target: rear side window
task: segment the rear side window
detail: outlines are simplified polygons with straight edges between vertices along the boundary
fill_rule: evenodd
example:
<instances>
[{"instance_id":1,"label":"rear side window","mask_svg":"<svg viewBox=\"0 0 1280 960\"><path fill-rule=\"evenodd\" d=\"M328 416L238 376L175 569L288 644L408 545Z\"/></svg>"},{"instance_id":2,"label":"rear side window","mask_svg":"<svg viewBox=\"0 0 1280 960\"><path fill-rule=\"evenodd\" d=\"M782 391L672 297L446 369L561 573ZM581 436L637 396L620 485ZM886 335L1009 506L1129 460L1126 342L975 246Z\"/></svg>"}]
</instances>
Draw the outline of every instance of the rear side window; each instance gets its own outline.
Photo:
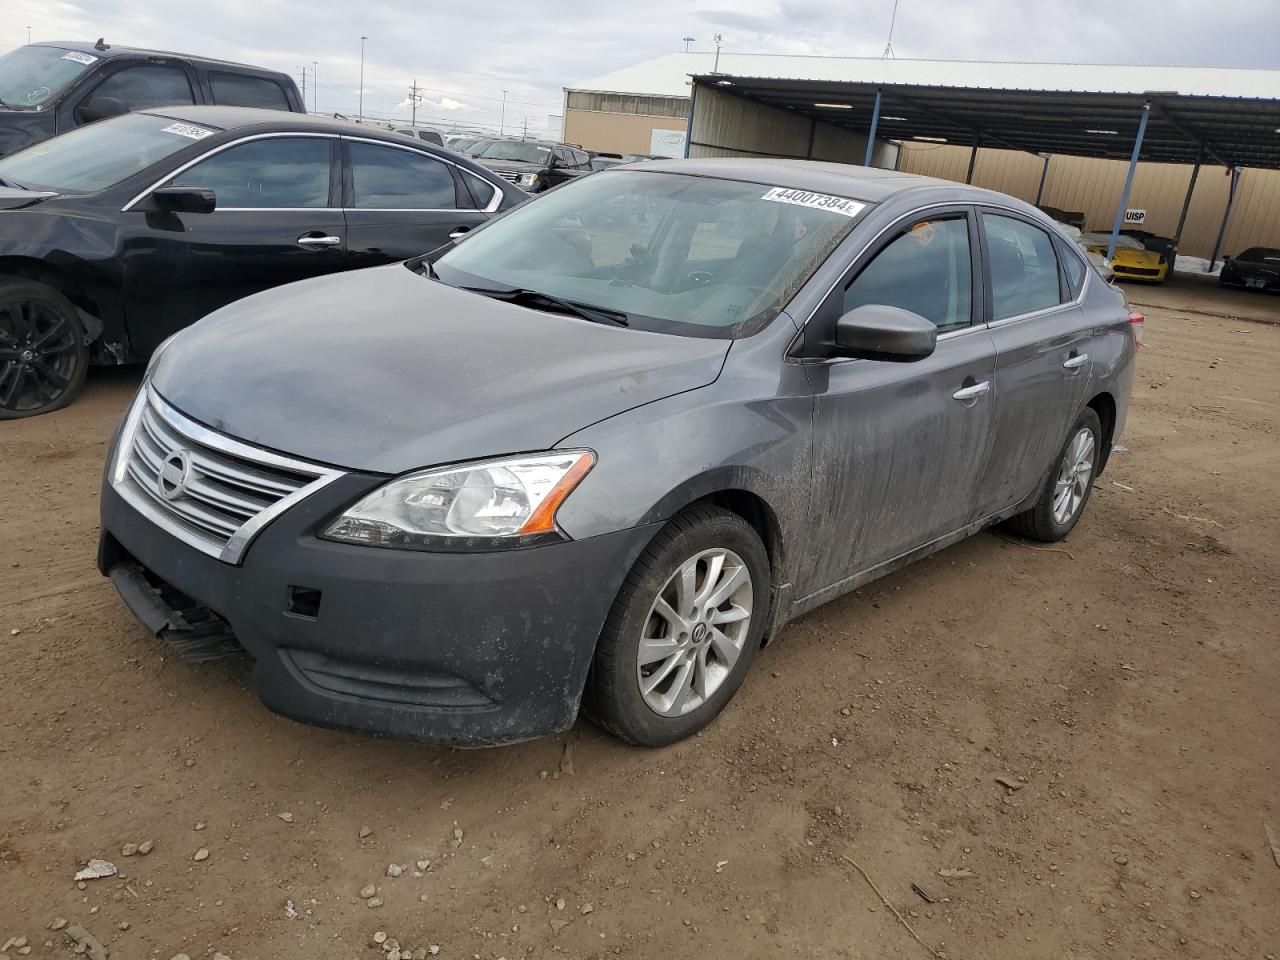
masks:
<instances>
[{"instance_id":1,"label":"rear side window","mask_svg":"<svg viewBox=\"0 0 1280 960\"><path fill-rule=\"evenodd\" d=\"M844 292L843 312L869 304L893 306L913 312L933 322L940 332L963 328L971 323L973 270L967 218L962 215L951 218L924 220L916 223L883 248L865 268L861 270Z\"/></svg>"},{"instance_id":2,"label":"rear side window","mask_svg":"<svg viewBox=\"0 0 1280 960\"><path fill-rule=\"evenodd\" d=\"M235 208L264 209L299 208L323 208L329 206L331 159L330 139L311 137L286 137L244 143L221 152L195 165L173 179L175 184L203 187L215 191L218 209Z\"/></svg>"},{"instance_id":3,"label":"rear side window","mask_svg":"<svg viewBox=\"0 0 1280 960\"><path fill-rule=\"evenodd\" d=\"M994 214L983 214L986 235L992 291L992 320L997 321L1049 308L1062 302L1057 259L1052 240L1047 232L1021 220Z\"/></svg>"},{"instance_id":4,"label":"rear side window","mask_svg":"<svg viewBox=\"0 0 1280 960\"><path fill-rule=\"evenodd\" d=\"M266 78L215 72L210 72L209 77L214 103L220 105L286 110L290 108L284 89L276 82Z\"/></svg>"},{"instance_id":5,"label":"rear side window","mask_svg":"<svg viewBox=\"0 0 1280 960\"><path fill-rule=\"evenodd\" d=\"M131 111L173 105L190 105L195 102L190 83L184 71L177 67L157 65L142 65L125 68L111 75L96 88L88 99L107 97L118 99Z\"/></svg>"},{"instance_id":6,"label":"rear side window","mask_svg":"<svg viewBox=\"0 0 1280 960\"><path fill-rule=\"evenodd\" d=\"M457 207L456 187L448 165L418 152L353 141L349 145L354 195L353 207L359 209L453 209Z\"/></svg>"},{"instance_id":7,"label":"rear side window","mask_svg":"<svg viewBox=\"0 0 1280 960\"><path fill-rule=\"evenodd\" d=\"M1069 298L1073 300L1079 296L1083 286L1086 274L1087 266L1080 256L1067 249L1063 246L1060 250L1060 256L1066 278Z\"/></svg>"},{"instance_id":8,"label":"rear side window","mask_svg":"<svg viewBox=\"0 0 1280 960\"><path fill-rule=\"evenodd\" d=\"M488 207L497 192L497 188L486 180L468 172L463 171L465 181L475 202L477 208L482 210Z\"/></svg>"}]
</instances>

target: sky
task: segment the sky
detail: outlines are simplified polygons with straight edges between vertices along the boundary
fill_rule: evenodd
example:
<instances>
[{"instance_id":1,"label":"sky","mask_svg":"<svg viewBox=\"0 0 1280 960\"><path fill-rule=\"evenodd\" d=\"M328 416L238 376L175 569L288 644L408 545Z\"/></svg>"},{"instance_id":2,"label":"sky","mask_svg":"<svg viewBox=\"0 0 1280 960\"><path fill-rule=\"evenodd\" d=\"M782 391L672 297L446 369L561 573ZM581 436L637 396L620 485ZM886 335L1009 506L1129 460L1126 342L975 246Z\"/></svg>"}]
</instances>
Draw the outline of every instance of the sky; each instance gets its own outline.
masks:
<instances>
[{"instance_id":1,"label":"sky","mask_svg":"<svg viewBox=\"0 0 1280 960\"><path fill-rule=\"evenodd\" d=\"M168 49L248 62L289 72L300 85L306 67L308 106L354 116L359 108L361 35L366 36L362 109L367 116L408 119L410 86L416 80L420 88L419 121L495 127L504 122L507 132L542 133L549 115L561 113L563 87L648 59L684 49L683 37L694 37L690 50L712 50L718 32L726 52L882 56L888 39L895 0L554 0L548 4L494 0L477 3L371 0L343 4L329 0L128 0L5 0L0 25L0 54L31 40L94 40L103 35L110 44ZM1280 0L1147 0L1127 3L1096 0L898 0L892 45L897 58L1032 61L1280 68Z\"/></svg>"}]
</instances>

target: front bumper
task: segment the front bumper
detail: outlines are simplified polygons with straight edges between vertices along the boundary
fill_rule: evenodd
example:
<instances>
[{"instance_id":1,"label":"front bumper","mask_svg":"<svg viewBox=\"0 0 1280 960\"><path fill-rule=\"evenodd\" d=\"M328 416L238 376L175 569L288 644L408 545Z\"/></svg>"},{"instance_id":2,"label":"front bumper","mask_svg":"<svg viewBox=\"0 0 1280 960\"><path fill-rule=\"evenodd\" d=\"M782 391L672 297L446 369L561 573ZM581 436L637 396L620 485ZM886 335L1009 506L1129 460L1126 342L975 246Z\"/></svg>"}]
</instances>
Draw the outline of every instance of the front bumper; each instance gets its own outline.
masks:
<instances>
[{"instance_id":1,"label":"front bumper","mask_svg":"<svg viewBox=\"0 0 1280 960\"><path fill-rule=\"evenodd\" d=\"M255 660L250 680L267 708L301 722L457 745L479 746L513 742L569 728L574 722L598 636L622 581L657 526L645 526L593 538L519 550L474 554L425 553L341 544L319 539L314 533L344 507L383 479L348 474L295 506L262 531L237 566L199 552L148 521L104 482L98 567L115 581L126 603L152 632L167 639L186 639L192 608L201 630L216 634L219 620Z\"/></svg>"}]
</instances>

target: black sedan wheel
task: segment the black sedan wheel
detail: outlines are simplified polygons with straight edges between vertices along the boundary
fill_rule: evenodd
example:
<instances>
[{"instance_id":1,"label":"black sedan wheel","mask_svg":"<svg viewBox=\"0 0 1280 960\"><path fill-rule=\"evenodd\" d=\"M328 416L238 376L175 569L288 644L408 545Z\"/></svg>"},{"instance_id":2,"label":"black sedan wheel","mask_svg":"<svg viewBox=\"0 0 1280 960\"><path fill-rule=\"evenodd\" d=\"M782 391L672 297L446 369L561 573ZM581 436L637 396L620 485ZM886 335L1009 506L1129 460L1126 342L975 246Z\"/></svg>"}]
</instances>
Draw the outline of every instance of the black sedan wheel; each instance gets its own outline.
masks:
<instances>
[{"instance_id":1,"label":"black sedan wheel","mask_svg":"<svg viewBox=\"0 0 1280 960\"><path fill-rule=\"evenodd\" d=\"M69 404L82 389L88 365L88 349L76 309L64 296L45 284L16 277L0 277L0 420L9 420L50 412Z\"/></svg>"}]
</instances>

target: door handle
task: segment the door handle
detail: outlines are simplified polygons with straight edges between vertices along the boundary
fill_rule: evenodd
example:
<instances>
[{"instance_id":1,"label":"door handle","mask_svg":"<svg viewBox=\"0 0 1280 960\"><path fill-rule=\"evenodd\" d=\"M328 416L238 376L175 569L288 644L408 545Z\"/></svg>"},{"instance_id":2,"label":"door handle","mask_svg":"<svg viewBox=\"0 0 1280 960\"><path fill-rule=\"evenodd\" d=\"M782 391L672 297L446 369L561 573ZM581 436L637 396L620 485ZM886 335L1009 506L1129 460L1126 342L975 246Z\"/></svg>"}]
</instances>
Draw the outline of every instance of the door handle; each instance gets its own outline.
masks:
<instances>
[{"instance_id":1,"label":"door handle","mask_svg":"<svg viewBox=\"0 0 1280 960\"><path fill-rule=\"evenodd\" d=\"M455 241L461 238L471 231L471 227L464 225L458 227L447 236L451 241Z\"/></svg>"},{"instance_id":2,"label":"door handle","mask_svg":"<svg viewBox=\"0 0 1280 960\"><path fill-rule=\"evenodd\" d=\"M953 398L959 401L965 402L975 400L989 393L990 389L990 385L989 381L985 381L964 387L954 393Z\"/></svg>"},{"instance_id":3,"label":"door handle","mask_svg":"<svg viewBox=\"0 0 1280 960\"><path fill-rule=\"evenodd\" d=\"M1078 354L1070 357L1063 363L1063 367L1070 370L1074 370L1079 368L1089 361L1088 354Z\"/></svg>"},{"instance_id":4,"label":"door handle","mask_svg":"<svg viewBox=\"0 0 1280 960\"><path fill-rule=\"evenodd\" d=\"M297 239L297 244L306 248L319 249L323 249L339 245L342 241L340 237L329 235L322 235L304 234Z\"/></svg>"}]
</instances>

